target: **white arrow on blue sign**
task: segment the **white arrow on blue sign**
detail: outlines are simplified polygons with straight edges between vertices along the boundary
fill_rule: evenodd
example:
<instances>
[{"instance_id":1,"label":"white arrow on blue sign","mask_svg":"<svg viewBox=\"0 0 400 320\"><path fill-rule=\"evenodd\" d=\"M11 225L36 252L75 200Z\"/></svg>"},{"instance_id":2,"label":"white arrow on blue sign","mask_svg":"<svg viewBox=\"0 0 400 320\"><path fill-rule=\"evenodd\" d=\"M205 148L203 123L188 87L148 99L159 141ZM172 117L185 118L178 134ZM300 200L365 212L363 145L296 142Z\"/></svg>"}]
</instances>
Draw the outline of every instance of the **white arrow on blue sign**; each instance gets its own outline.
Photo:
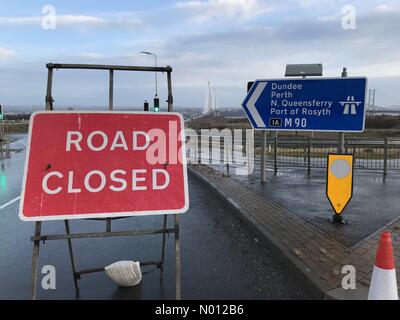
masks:
<instances>
[{"instance_id":1,"label":"white arrow on blue sign","mask_svg":"<svg viewBox=\"0 0 400 320\"><path fill-rule=\"evenodd\" d=\"M327 78L317 79L313 78L303 79L280 79L256 80L243 102L242 106L254 129L308 131L326 131L359 132L364 131L365 121L365 102L367 83L366 77L349 77L345 78Z\"/></svg>"}]
</instances>

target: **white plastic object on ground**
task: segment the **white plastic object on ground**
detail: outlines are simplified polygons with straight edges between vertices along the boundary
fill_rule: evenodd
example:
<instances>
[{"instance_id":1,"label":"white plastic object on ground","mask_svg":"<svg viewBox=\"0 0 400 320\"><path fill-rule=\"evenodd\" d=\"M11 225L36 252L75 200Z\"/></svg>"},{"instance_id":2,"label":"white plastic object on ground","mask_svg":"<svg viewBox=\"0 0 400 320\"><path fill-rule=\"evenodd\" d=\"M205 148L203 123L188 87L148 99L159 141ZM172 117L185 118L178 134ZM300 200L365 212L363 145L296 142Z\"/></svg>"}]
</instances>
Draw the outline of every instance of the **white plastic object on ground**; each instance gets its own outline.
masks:
<instances>
[{"instance_id":1,"label":"white plastic object on ground","mask_svg":"<svg viewBox=\"0 0 400 320\"><path fill-rule=\"evenodd\" d=\"M142 278L142 274L139 262L129 261L119 261L105 267L105 271L108 276L115 282L120 286L127 287L136 286L141 282Z\"/></svg>"}]
</instances>

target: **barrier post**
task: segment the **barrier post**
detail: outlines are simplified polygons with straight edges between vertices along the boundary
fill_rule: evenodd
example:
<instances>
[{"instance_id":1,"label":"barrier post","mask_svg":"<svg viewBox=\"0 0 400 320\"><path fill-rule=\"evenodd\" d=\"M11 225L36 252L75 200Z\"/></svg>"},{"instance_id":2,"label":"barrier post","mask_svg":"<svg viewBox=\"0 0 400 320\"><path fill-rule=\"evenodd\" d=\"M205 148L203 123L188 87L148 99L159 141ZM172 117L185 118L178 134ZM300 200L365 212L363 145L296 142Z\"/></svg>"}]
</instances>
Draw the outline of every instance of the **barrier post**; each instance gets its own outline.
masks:
<instances>
[{"instance_id":1,"label":"barrier post","mask_svg":"<svg viewBox=\"0 0 400 320\"><path fill-rule=\"evenodd\" d=\"M262 131L261 151L261 182L264 183L266 182L266 149L267 131L265 130Z\"/></svg>"},{"instance_id":2,"label":"barrier post","mask_svg":"<svg viewBox=\"0 0 400 320\"><path fill-rule=\"evenodd\" d=\"M384 161L383 174L385 178L387 174L387 169L388 153L388 139L386 136L384 139Z\"/></svg>"},{"instance_id":3,"label":"barrier post","mask_svg":"<svg viewBox=\"0 0 400 320\"><path fill-rule=\"evenodd\" d=\"M311 170L311 150L312 146L311 137L308 137L308 164L307 162L308 170L308 174L310 174Z\"/></svg>"},{"instance_id":4,"label":"barrier post","mask_svg":"<svg viewBox=\"0 0 400 320\"><path fill-rule=\"evenodd\" d=\"M278 150L277 151L278 147L278 141L277 132L275 132L274 143L274 173L277 174L278 168L277 164Z\"/></svg>"}]
</instances>

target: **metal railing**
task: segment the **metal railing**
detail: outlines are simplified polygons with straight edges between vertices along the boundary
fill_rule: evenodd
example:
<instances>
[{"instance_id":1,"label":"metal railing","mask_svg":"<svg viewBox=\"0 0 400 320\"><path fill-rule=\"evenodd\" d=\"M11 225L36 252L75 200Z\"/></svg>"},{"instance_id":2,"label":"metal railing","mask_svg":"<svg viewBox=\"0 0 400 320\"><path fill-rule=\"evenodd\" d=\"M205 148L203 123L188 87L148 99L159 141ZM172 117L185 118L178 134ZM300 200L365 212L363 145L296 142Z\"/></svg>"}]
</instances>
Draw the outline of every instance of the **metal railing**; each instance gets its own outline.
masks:
<instances>
[{"instance_id":1,"label":"metal railing","mask_svg":"<svg viewBox=\"0 0 400 320\"><path fill-rule=\"evenodd\" d=\"M10 156L10 142L5 133L5 130L3 120L0 120L0 160L4 158L9 158Z\"/></svg>"},{"instance_id":2,"label":"metal railing","mask_svg":"<svg viewBox=\"0 0 400 320\"><path fill-rule=\"evenodd\" d=\"M267 162L273 165L276 170L280 167L284 166L301 167L306 167L310 172L312 168L325 168L328 153L337 153L338 147L338 141L334 139L300 138L295 139L291 138L287 139L283 138L272 138L267 140ZM347 138L345 141L345 153L354 155L354 165L355 169L381 170L385 175L390 170L400 170L400 140L390 139L386 138L380 139L363 139Z\"/></svg>"},{"instance_id":3,"label":"metal railing","mask_svg":"<svg viewBox=\"0 0 400 320\"><path fill-rule=\"evenodd\" d=\"M275 172L286 167L297 167L304 168L311 172L312 168L326 168L327 162L327 155L330 153L338 153L338 140L333 138L298 138L268 137L266 140L266 162L268 166L274 168ZM371 139L361 138L345 138L345 154L354 154L354 166L355 170L380 170L385 176L389 171L400 170L400 139L378 138ZM212 158L213 154L220 153L221 155L217 162L221 165L236 166L243 165L235 162L235 158L232 154L235 152L245 153L245 139L242 139L241 143L236 141L232 150L228 151L224 149L224 138L220 136L221 142L219 148L221 150L215 150L215 146L210 145L209 150L201 150L201 138L197 136L198 144L196 148L196 157L193 157L193 152L188 152L188 159L194 163L216 164L215 159ZM261 160L261 149L262 141L261 137L256 136L254 139L254 154L253 159L255 166L255 170L260 170ZM230 152L228 164L226 163L227 153ZM214 137L209 137L210 141Z\"/></svg>"}]
</instances>

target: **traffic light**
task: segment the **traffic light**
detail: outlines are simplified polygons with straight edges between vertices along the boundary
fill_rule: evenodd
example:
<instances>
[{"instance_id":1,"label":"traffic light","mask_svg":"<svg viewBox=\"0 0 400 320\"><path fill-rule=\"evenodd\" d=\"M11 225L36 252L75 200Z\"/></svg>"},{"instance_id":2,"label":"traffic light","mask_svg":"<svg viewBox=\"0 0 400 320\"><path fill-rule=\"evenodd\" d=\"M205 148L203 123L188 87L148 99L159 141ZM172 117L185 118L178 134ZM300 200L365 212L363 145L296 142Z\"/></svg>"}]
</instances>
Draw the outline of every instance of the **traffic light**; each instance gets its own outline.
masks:
<instances>
[{"instance_id":1,"label":"traffic light","mask_svg":"<svg viewBox=\"0 0 400 320\"><path fill-rule=\"evenodd\" d=\"M147 100L145 100L144 105L144 111L147 112L149 111L149 102L148 104Z\"/></svg>"},{"instance_id":2,"label":"traffic light","mask_svg":"<svg viewBox=\"0 0 400 320\"><path fill-rule=\"evenodd\" d=\"M154 112L160 112L160 101L158 97L155 97L154 100Z\"/></svg>"},{"instance_id":3,"label":"traffic light","mask_svg":"<svg viewBox=\"0 0 400 320\"><path fill-rule=\"evenodd\" d=\"M1 104L0 107L0 120L3 120L4 116L3 118L3 108Z\"/></svg>"}]
</instances>

